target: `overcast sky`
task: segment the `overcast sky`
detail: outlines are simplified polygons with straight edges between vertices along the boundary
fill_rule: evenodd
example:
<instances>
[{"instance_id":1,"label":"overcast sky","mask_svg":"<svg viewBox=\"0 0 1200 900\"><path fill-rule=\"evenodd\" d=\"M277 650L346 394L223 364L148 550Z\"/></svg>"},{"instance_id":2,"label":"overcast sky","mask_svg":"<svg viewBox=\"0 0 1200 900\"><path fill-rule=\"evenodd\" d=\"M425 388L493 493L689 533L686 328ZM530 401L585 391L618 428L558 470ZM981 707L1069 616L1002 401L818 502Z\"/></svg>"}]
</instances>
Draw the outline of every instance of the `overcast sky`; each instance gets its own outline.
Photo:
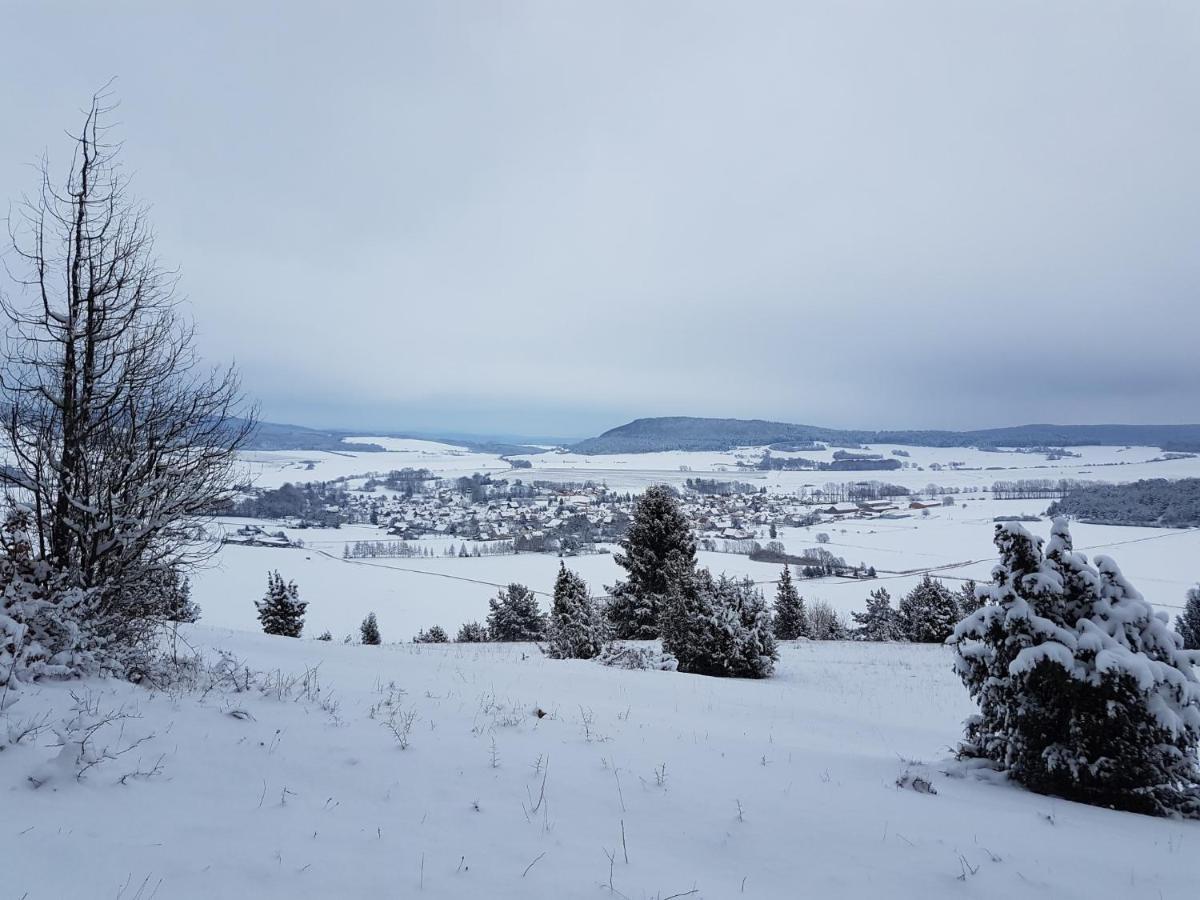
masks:
<instances>
[{"instance_id":1,"label":"overcast sky","mask_svg":"<svg viewBox=\"0 0 1200 900\"><path fill-rule=\"evenodd\" d=\"M853 427L974 427L1032 422L1200 422L1200 3L1181 2L919 2L615 2L145 3L9 2L0 3L0 196L13 199L36 183L30 164L46 151L60 167L70 159L64 135L93 91L115 75L125 162L153 213L163 261L178 268L207 359L236 358L267 419L322 426L584 436L644 415L738 416Z\"/></svg>"}]
</instances>

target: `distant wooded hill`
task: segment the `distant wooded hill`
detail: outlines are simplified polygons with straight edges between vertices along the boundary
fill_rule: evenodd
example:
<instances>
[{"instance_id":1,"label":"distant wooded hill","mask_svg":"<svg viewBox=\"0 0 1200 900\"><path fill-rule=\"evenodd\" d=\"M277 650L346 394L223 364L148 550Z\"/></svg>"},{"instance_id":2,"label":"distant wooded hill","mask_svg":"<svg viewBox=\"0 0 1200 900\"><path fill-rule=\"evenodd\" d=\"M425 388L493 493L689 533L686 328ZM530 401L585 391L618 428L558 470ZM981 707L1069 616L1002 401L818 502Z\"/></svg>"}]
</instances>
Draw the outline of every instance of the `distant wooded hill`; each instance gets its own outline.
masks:
<instances>
[{"instance_id":1,"label":"distant wooded hill","mask_svg":"<svg viewBox=\"0 0 1200 900\"><path fill-rule=\"evenodd\" d=\"M862 444L896 444L937 447L1025 448L1030 447L1100 445L1119 446L1136 445L1178 450L1200 449L1200 425L1066 425L1036 424L969 431L915 430L878 431L833 429L816 426L755 420L684 417L641 418L574 445L573 451L585 454L639 453L675 450L722 451L737 447L818 441L836 446L856 446Z\"/></svg>"}]
</instances>

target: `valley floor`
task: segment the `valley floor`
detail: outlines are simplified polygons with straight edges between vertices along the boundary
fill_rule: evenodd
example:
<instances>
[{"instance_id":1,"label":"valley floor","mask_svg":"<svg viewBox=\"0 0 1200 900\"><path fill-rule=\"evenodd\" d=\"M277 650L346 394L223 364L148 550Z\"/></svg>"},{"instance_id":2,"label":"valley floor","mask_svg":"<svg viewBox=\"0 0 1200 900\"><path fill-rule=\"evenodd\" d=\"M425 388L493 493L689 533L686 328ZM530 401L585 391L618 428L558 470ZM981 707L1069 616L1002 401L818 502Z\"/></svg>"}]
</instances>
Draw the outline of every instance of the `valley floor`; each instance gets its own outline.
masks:
<instances>
[{"instance_id":1,"label":"valley floor","mask_svg":"<svg viewBox=\"0 0 1200 900\"><path fill-rule=\"evenodd\" d=\"M224 898L228 897L643 898L943 897L1168 898L1194 896L1200 826L1090 808L983 780L950 761L950 750L972 708L943 647L811 642L784 646L776 677L763 681L729 681L657 671L621 671L588 662L547 660L532 645L349 645L269 637L199 626L182 634L225 677L164 691L109 680L24 687L0 720L0 864L4 898ZM936 795L896 786L905 773L929 779ZM43 729L17 742L20 730L40 724Z\"/></svg>"}]
</instances>

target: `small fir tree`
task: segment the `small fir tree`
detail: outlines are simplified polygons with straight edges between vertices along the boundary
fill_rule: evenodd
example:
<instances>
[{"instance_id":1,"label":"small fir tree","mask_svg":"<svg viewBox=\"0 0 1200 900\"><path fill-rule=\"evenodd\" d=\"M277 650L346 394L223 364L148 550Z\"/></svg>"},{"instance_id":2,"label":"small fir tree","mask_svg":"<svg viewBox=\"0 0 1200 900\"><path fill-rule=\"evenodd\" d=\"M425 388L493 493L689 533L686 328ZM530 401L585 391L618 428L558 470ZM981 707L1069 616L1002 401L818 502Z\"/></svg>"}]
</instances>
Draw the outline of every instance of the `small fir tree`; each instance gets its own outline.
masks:
<instances>
[{"instance_id":1,"label":"small fir tree","mask_svg":"<svg viewBox=\"0 0 1200 900\"><path fill-rule=\"evenodd\" d=\"M723 677L762 678L771 675L778 654L771 630L769 614L761 594L749 579L734 581L723 576L715 581L707 569L701 569L673 587L663 607L662 628L663 649L678 659L678 671Z\"/></svg>"},{"instance_id":2,"label":"small fir tree","mask_svg":"<svg viewBox=\"0 0 1200 900\"><path fill-rule=\"evenodd\" d=\"M370 612L360 625L360 633L362 645L380 645L382 642L375 612Z\"/></svg>"},{"instance_id":3,"label":"small fir tree","mask_svg":"<svg viewBox=\"0 0 1200 900\"><path fill-rule=\"evenodd\" d=\"M194 623L200 620L200 608L191 598L191 587L190 578L183 576L175 569L169 569L163 580L163 611L165 620L175 623Z\"/></svg>"},{"instance_id":4,"label":"small fir tree","mask_svg":"<svg viewBox=\"0 0 1200 900\"><path fill-rule=\"evenodd\" d=\"M943 583L927 574L899 603L899 613L903 628L910 641L921 643L942 643L950 636L960 618L958 599Z\"/></svg>"},{"instance_id":5,"label":"small fir tree","mask_svg":"<svg viewBox=\"0 0 1200 900\"><path fill-rule=\"evenodd\" d=\"M661 484L647 489L637 502L629 528L620 543L623 551L614 556L615 562L627 571L627 578L608 589L610 598L605 611L617 639L654 639L660 634L660 609L664 599L672 587L688 577L695 567L695 540L671 489Z\"/></svg>"},{"instance_id":6,"label":"small fir tree","mask_svg":"<svg viewBox=\"0 0 1200 900\"><path fill-rule=\"evenodd\" d=\"M547 656L559 659L591 659L600 653L603 643L603 625L595 605L589 596L587 586L581 577L560 563L560 570L556 580L548 627L548 641Z\"/></svg>"},{"instance_id":7,"label":"small fir tree","mask_svg":"<svg viewBox=\"0 0 1200 900\"><path fill-rule=\"evenodd\" d=\"M477 621L473 621L462 624L457 633L455 640L460 643L480 643L488 641L488 633L486 627Z\"/></svg>"},{"instance_id":8,"label":"small fir tree","mask_svg":"<svg viewBox=\"0 0 1200 900\"><path fill-rule=\"evenodd\" d=\"M977 594L978 585L974 579L967 579L960 588L959 597L960 617L968 616L983 606L986 601Z\"/></svg>"},{"instance_id":9,"label":"small fir tree","mask_svg":"<svg viewBox=\"0 0 1200 900\"><path fill-rule=\"evenodd\" d=\"M426 630L421 630L413 639L413 643L448 643L449 639L448 634L439 625L435 625Z\"/></svg>"},{"instance_id":10,"label":"small fir tree","mask_svg":"<svg viewBox=\"0 0 1200 900\"><path fill-rule=\"evenodd\" d=\"M1194 586L1187 591L1187 597L1183 614L1176 619L1176 629L1182 638L1184 648L1190 650L1200 650L1200 586Z\"/></svg>"},{"instance_id":11,"label":"small fir tree","mask_svg":"<svg viewBox=\"0 0 1200 900\"><path fill-rule=\"evenodd\" d=\"M867 641L894 641L906 639L901 625L898 612L891 606L889 592L881 587L869 593L865 611L852 613L852 618L859 627L854 634L855 639Z\"/></svg>"},{"instance_id":12,"label":"small fir tree","mask_svg":"<svg viewBox=\"0 0 1200 900\"><path fill-rule=\"evenodd\" d=\"M809 636L809 624L804 600L798 593L791 577L789 567L785 565L778 583L773 611L773 622L774 636L780 640L794 640Z\"/></svg>"},{"instance_id":13,"label":"small fir tree","mask_svg":"<svg viewBox=\"0 0 1200 900\"><path fill-rule=\"evenodd\" d=\"M94 607L94 593L75 587L68 572L54 569L35 552L32 534L35 519L31 510L21 505L12 505L5 512L0 528L0 695L15 691L21 683L48 678L64 679L93 674L108 666L85 624Z\"/></svg>"},{"instance_id":14,"label":"small fir tree","mask_svg":"<svg viewBox=\"0 0 1200 900\"><path fill-rule=\"evenodd\" d=\"M277 570L268 574L268 587L263 599L256 602L258 617L266 634L298 638L302 633L307 602L299 599L298 589L294 581L285 583Z\"/></svg>"},{"instance_id":15,"label":"small fir tree","mask_svg":"<svg viewBox=\"0 0 1200 900\"><path fill-rule=\"evenodd\" d=\"M500 590L497 597L489 601L490 610L487 621L490 640L495 641L537 641L545 638L546 616L539 609L535 596L529 588L518 583L512 583Z\"/></svg>"},{"instance_id":16,"label":"small fir tree","mask_svg":"<svg viewBox=\"0 0 1200 900\"><path fill-rule=\"evenodd\" d=\"M1084 802L1143 813L1200 817L1200 771L1196 754L1200 739L1200 684L1182 640L1127 581L1110 557L1097 557L1094 564L1073 549L1066 520L1057 517L1047 546L1014 521L997 525L995 542L1001 554L983 607L960 622L950 642L956 650L955 667L981 711L969 721L960 755L985 759L1030 789Z\"/></svg>"}]
</instances>

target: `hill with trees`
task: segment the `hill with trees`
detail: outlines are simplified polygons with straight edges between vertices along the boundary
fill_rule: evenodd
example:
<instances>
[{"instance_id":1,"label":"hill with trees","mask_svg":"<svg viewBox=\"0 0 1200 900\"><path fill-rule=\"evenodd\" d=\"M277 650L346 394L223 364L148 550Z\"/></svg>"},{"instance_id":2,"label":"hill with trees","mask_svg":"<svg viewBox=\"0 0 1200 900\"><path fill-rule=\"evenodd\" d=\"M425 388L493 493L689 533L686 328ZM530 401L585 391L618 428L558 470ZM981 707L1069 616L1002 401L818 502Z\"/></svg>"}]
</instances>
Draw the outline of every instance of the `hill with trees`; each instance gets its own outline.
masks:
<instances>
[{"instance_id":1,"label":"hill with trees","mask_svg":"<svg viewBox=\"0 0 1200 900\"><path fill-rule=\"evenodd\" d=\"M1179 527L1200 525L1200 479L1190 478L1177 480L1151 479L1122 484L1079 484L1073 487L1059 500L1050 506L1049 515L1062 515L1097 524Z\"/></svg>"},{"instance_id":2,"label":"hill with trees","mask_svg":"<svg viewBox=\"0 0 1200 900\"><path fill-rule=\"evenodd\" d=\"M857 446L868 443L939 447L1056 447L1095 445L1122 446L1133 445L1178 448L1200 445L1200 425L1066 425L1036 424L968 431L930 430L842 430L809 425L756 420L688 417L655 417L636 420L575 444L572 449L583 454L610 454L670 451L722 451L744 446L823 443L835 446Z\"/></svg>"}]
</instances>

